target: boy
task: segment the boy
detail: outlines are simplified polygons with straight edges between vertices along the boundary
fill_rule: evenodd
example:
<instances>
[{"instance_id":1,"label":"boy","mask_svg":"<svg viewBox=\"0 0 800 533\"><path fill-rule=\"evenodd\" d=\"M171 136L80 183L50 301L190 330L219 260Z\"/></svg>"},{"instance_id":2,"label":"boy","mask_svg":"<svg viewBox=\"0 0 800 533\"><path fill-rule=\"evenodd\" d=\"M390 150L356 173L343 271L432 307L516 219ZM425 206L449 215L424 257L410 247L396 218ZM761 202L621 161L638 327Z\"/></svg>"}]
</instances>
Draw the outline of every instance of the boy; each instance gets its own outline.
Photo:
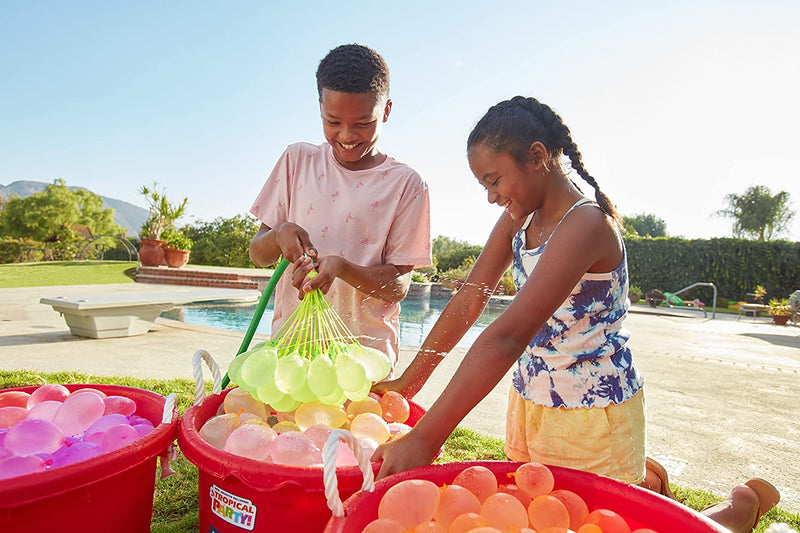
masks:
<instances>
[{"instance_id":1,"label":"boy","mask_svg":"<svg viewBox=\"0 0 800 533\"><path fill-rule=\"evenodd\" d=\"M292 262L276 287L275 308L272 331L276 331L297 307L304 294L319 287L324 292L338 314L362 344L379 349L388 355L394 366L397 360L399 337L399 303L407 293L413 267L431 265L429 198L427 184L414 170L378 151L377 141L391 110L388 68L380 55L368 47L352 44L335 47L320 63L316 74L325 143L318 146L305 143L291 144L282 155L250 210L263 224L250 244L250 257L258 267L273 264L282 255ZM314 268L319 274L308 280L307 275Z\"/></svg>"}]
</instances>

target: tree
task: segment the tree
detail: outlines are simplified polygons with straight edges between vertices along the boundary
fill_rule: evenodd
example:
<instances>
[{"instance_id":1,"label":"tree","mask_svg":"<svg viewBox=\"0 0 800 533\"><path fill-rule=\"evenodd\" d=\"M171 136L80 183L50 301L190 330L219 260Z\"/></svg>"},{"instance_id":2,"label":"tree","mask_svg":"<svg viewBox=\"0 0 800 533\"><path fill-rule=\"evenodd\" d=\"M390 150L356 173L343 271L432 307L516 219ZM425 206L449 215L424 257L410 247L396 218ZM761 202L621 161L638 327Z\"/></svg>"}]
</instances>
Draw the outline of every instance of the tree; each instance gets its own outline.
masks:
<instances>
[{"instance_id":1,"label":"tree","mask_svg":"<svg viewBox=\"0 0 800 533\"><path fill-rule=\"evenodd\" d=\"M666 236L666 225L665 221L651 214L639 214L632 217L623 217L626 228L632 228L639 236L658 237L662 237Z\"/></svg>"},{"instance_id":2,"label":"tree","mask_svg":"<svg viewBox=\"0 0 800 533\"><path fill-rule=\"evenodd\" d=\"M250 242L260 227L260 222L246 215L237 215L232 218L217 217L213 222L201 222L197 225L192 225L182 228L185 235L194 242L192 249L192 262L196 264L251 268L253 265L249 257L249 248Z\"/></svg>"},{"instance_id":3,"label":"tree","mask_svg":"<svg viewBox=\"0 0 800 533\"><path fill-rule=\"evenodd\" d=\"M789 193L782 191L773 196L769 188L762 185L750 186L743 194L739 195L733 193L726 195L727 208L717 211L717 215L733 218L733 235L737 237L752 237L760 241L768 241L785 231L795 214L790 208L791 201Z\"/></svg>"},{"instance_id":4,"label":"tree","mask_svg":"<svg viewBox=\"0 0 800 533\"><path fill-rule=\"evenodd\" d=\"M23 198L9 198L4 209L0 213L0 234L11 237L36 239L40 241L57 232L64 224L73 225L83 225L89 227L94 235L122 235L126 231L113 221L113 209L102 207L102 199L96 194L84 189L70 190L62 179L57 179L42 192Z\"/></svg>"}]
</instances>

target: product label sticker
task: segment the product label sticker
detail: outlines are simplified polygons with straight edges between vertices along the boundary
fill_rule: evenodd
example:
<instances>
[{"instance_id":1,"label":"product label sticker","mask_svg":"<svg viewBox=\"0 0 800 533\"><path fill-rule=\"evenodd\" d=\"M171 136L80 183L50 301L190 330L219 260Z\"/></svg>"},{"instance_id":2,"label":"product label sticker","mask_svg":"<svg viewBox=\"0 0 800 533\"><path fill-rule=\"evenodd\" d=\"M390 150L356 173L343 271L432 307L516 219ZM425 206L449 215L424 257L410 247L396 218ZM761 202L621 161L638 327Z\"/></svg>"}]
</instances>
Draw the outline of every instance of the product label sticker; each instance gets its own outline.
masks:
<instances>
[{"instance_id":1,"label":"product label sticker","mask_svg":"<svg viewBox=\"0 0 800 533\"><path fill-rule=\"evenodd\" d=\"M245 530L252 531L254 528L257 508L251 501L233 494L213 484L210 486L211 507L211 511L217 516L229 523Z\"/></svg>"}]
</instances>

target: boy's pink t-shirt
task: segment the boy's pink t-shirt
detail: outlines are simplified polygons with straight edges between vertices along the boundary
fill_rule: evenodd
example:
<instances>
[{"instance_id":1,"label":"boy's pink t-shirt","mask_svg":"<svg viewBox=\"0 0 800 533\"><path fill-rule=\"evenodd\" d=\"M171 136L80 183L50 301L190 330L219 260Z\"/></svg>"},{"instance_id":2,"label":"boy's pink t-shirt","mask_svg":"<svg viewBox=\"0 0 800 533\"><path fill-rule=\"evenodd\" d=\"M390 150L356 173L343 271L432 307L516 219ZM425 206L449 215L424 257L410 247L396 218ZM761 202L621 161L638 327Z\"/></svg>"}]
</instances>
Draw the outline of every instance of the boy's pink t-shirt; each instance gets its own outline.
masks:
<instances>
[{"instance_id":1,"label":"boy's pink t-shirt","mask_svg":"<svg viewBox=\"0 0 800 533\"><path fill-rule=\"evenodd\" d=\"M280 158L252 206L251 213L272 229L284 222L293 222L306 230L319 256L338 255L358 265L371 266L386 264L424 266L431 265L430 214L428 185L412 168L389 157L382 164L370 169L355 171L344 168L334 158L329 144L296 143L289 146ZM398 355L400 305L369 296L336 278L326 296L352 333L364 344L377 348L389 355L394 365ZM272 331L276 331L299 305L298 292L291 284L291 264L275 288L275 307Z\"/></svg>"}]
</instances>

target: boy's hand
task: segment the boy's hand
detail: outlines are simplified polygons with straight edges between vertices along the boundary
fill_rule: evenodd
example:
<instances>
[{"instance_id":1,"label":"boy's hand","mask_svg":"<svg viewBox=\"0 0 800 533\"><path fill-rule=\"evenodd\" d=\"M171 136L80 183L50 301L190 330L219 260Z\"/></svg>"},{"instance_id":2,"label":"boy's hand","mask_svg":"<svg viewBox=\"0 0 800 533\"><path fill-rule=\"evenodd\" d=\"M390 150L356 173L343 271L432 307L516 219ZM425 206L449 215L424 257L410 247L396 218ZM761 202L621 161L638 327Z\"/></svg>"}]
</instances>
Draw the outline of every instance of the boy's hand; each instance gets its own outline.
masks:
<instances>
[{"instance_id":1,"label":"boy's hand","mask_svg":"<svg viewBox=\"0 0 800 533\"><path fill-rule=\"evenodd\" d=\"M346 267L347 263L345 259L339 256L326 256L319 259L313 266L317 272L317 276L311 279L306 276L307 272L297 285L293 285L301 290L301 300L303 295L316 289L320 289L326 295L334 279L340 276Z\"/></svg>"},{"instance_id":2,"label":"boy's hand","mask_svg":"<svg viewBox=\"0 0 800 533\"><path fill-rule=\"evenodd\" d=\"M276 234L276 241L283 256L293 263L305 255L309 256L313 259L317 257L317 252L310 240L308 233L300 226L290 222L282 223L277 229Z\"/></svg>"}]
</instances>

